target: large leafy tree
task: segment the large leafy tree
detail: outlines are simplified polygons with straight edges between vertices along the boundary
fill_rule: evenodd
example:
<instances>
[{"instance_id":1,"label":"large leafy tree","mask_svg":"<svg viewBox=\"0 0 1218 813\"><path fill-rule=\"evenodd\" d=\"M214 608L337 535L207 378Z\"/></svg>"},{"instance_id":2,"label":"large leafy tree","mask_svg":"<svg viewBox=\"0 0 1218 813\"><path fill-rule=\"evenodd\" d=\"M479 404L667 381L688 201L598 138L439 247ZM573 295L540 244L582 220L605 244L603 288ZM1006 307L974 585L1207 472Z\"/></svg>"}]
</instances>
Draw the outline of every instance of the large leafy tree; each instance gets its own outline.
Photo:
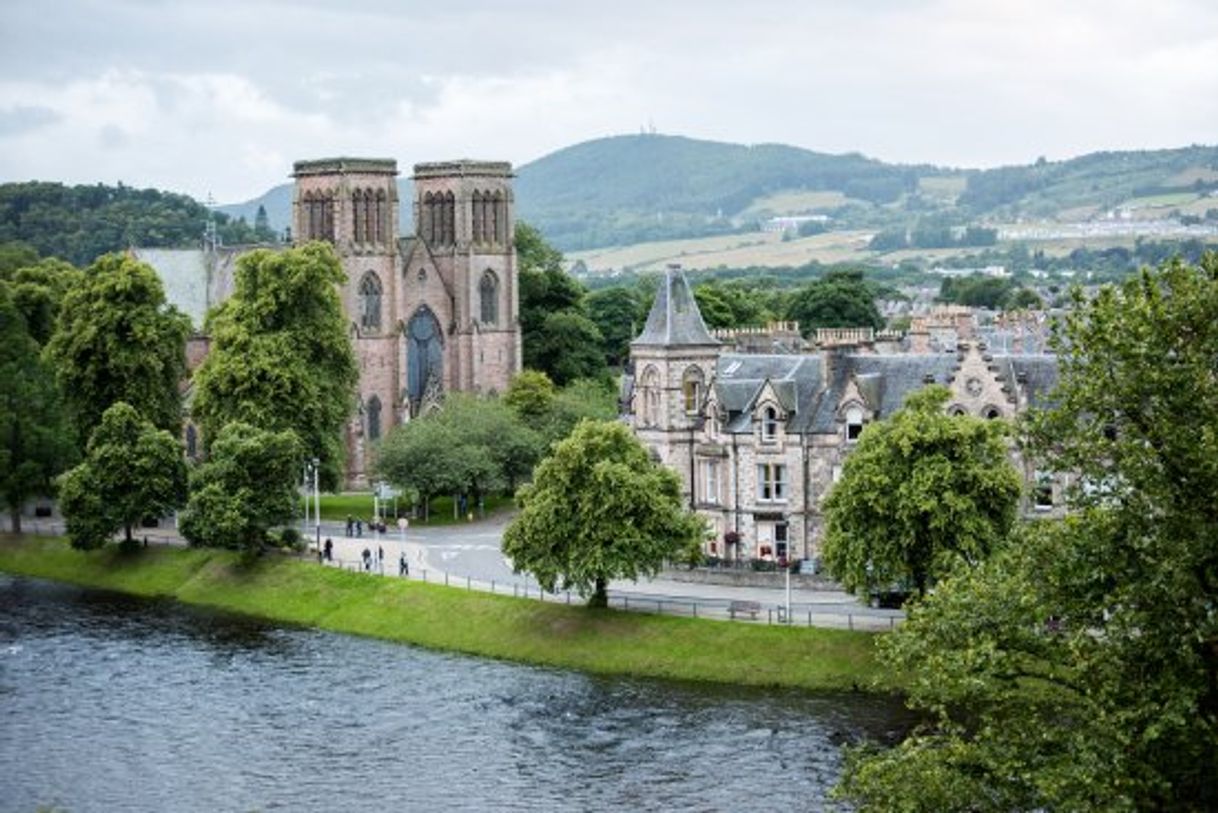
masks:
<instances>
[{"instance_id":1,"label":"large leafy tree","mask_svg":"<svg viewBox=\"0 0 1218 813\"><path fill-rule=\"evenodd\" d=\"M541 452L543 441L539 434L526 426L506 403L496 398L486 398L460 393L449 393L441 408L394 429L378 447L376 467L379 476L418 494L424 505L434 496L447 493L468 495L476 501L495 490L503 489L514 490L516 484L528 477Z\"/></svg>"},{"instance_id":2,"label":"large leafy tree","mask_svg":"<svg viewBox=\"0 0 1218 813\"><path fill-rule=\"evenodd\" d=\"M548 245L537 230L525 223L517 222L515 236L519 272L520 312L524 367L545 372L555 383L562 384L580 377L595 376L604 369L602 337L594 322L587 317L584 286L564 271L562 254Z\"/></svg>"},{"instance_id":3,"label":"large leafy tree","mask_svg":"<svg viewBox=\"0 0 1218 813\"><path fill-rule=\"evenodd\" d=\"M14 301L24 316L30 334L39 345L45 345L53 333L62 302L68 291L81 283L82 275L80 271L62 260L48 258L7 272L0 271L0 278L6 279L12 284Z\"/></svg>"},{"instance_id":4,"label":"large leafy tree","mask_svg":"<svg viewBox=\"0 0 1218 813\"><path fill-rule=\"evenodd\" d=\"M180 531L193 545L234 548L256 553L264 547L270 528L291 520L296 506L296 486L302 452L298 438L291 431L273 432L236 422L224 427L212 443L210 457L190 475L190 498L180 518Z\"/></svg>"},{"instance_id":5,"label":"large leafy tree","mask_svg":"<svg viewBox=\"0 0 1218 813\"><path fill-rule=\"evenodd\" d=\"M804 287L793 296L788 305L786 318L798 321L802 332L809 336L818 328L869 327L878 330L883 327L884 321L875 304L874 290L864 279L861 271L834 271Z\"/></svg>"},{"instance_id":6,"label":"large leafy tree","mask_svg":"<svg viewBox=\"0 0 1218 813\"><path fill-rule=\"evenodd\" d=\"M588 295L586 302L589 317L602 335L602 348L607 361L614 365L622 365L629 356L629 345L641 330L646 314L642 312L640 296L637 289L621 286L596 291Z\"/></svg>"},{"instance_id":7,"label":"large leafy tree","mask_svg":"<svg viewBox=\"0 0 1218 813\"><path fill-rule=\"evenodd\" d=\"M608 581L615 578L635 579L656 573L666 561L684 557L700 540L704 531L702 520L683 509L678 476L651 460L646 450L621 423L584 421L537 466L533 483L519 492L520 515L506 528L503 549L517 571L531 572L545 590L572 589L589 598L589 606L606 607Z\"/></svg>"},{"instance_id":8,"label":"large leafy tree","mask_svg":"<svg viewBox=\"0 0 1218 813\"><path fill-rule=\"evenodd\" d=\"M192 410L207 438L214 438L227 423L240 422L271 431L292 430L301 441L304 453L320 459L322 487L335 489L341 481L344 457L342 431L353 410L358 371L336 287L345 277L331 246L321 242L285 251L257 250L239 258L233 295L207 317L212 340L211 351L195 375L195 395Z\"/></svg>"},{"instance_id":9,"label":"large leafy tree","mask_svg":"<svg viewBox=\"0 0 1218 813\"><path fill-rule=\"evenodd\" d=\"M51 372L41 359L39 344L29 333L9 283L0 280L0 428L0 497L10 512L12 532L21 533L21 509L28 497L51 492L52 478L69 462L74 450L62 403Z\"/></svg>"},{"instance_id":10,"label":"large leafy tree","mask_svg":"<svg viewBox=\"0 0 1218 813\"><path fill-rule=\"evenodd\" d=\"M81 438L87 438L110 406L121 401L158 427L177 435L181 424L181 401L178 387L186 374L184 346L190 327L188 318L167 302L163 285L152 268L126 255L112 254L100 257L62 298L56 329L45 349Z\"/></svg>"},{"instance_id":11,"label":"large leafy tree","mask_svg":"<svg viewBox=\"0 0 1218 813\"><path fill-rule=\"evenodd\" d=\"M1032 418L1028 440L1047 466L1076 477L1080 486L1069 493L1075 511L1064 521L1038 523L982 567L944 581L882 648L886 663L909 676L910 701L932 714L930 723L891 752L854 755L842 790L864 810L1212 810L1218 807L1213 771L1218 762L1218 501L1218 377L1218 257L1210 253L1195 267L1173 260L1086 301L1078 292L1058 343L1061 377L1052 408Z\"/></svg>"},{"instance_id":12,"label":"large leafy tree","mask_svg":"<svg viewBox=\"0 0 1218 813\"><path fill-rule=\"evenodd\" d=\"M67 525L67 534L74 547L88 549L103 546L120 529L124 529L124 544L134 545L133 529L144 517L163 517L181 505L186 497L187 473L179 441L174 436L145 419L130 405L120 402L107 409L89 440L83 462L65 474L60 482L60 506Z\"/></svg>"},{"instance_id":13,"label":"large leafy tree","mask_svg":"<svg viewBox=\"0 0 1218 813\"><path fill-rule=\"evenodd\" d=\"M959 563L978 564L1006 538L1014 522L1022 479L1008 461L1004 424L963 415L954 417L943 412L951 393L940 385L912 393L901 410L867 428L846 461L841 478L825 501L826 533L822 551L827 569L849 590L858 594L899 583L909 583L919 595Z\"/></svg>"}]
</instances>

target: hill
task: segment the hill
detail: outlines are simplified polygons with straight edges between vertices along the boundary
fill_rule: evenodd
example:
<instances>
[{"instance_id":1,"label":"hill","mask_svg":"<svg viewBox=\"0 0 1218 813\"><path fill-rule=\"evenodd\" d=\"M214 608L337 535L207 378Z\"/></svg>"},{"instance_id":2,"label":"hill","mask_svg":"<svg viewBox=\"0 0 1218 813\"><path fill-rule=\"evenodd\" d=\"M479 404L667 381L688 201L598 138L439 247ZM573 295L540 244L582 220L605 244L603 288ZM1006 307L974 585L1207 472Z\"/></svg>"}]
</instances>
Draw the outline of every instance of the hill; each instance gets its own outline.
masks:
<instances>
[{"instance_id":1,"label":"hill","mask_svg":"<svg viewBox=\"0 0 1218 813\"><path fill-rule=\"evenodd\" d=\"M67 186L57 183L27 182L0 184L0 242L19 241L31 246L44 256L57 256L79 266L90 264L98 255L131 247L172 248L198 246L211 215L206 207L187 196L150 189L141 190L121 185ZM218 235L225 244L235 244L274 240L275 234L267 230L256 230L245 221L217 212L214 216Z\"/></svg>"},{"instance_id":2,"label":"hill","mask_svg":"<svg viewBox=\"0 0 1218 813\"><path fill-rule=\"evenodd\" d=\"M926 165L890 164L856 154L831 155L778 144L748 146L645 133L597 139L563 149L517 168L516 195L518 216L536 225L555 246L570 251L758 231L758 223L776 216L824 216L830 230L909 229L925 223L939 228L978 223L1007 223L1029 218L1074 222L1103 217L1116 209L1123 216L1151 218L1177 213L1199 217L1218 205L1218 147L1197 146L1170 150L1095 153L1068 160L982 170L945 169ZM251 220L259 205L265 206L273 229L289 225L292 185L284 184L249 202L221 208L224 212ZM400 200L412 200L410 178L399 178ZM410 230L410 205L401 208L402 229Z\"/></svg>"}]
</instances>

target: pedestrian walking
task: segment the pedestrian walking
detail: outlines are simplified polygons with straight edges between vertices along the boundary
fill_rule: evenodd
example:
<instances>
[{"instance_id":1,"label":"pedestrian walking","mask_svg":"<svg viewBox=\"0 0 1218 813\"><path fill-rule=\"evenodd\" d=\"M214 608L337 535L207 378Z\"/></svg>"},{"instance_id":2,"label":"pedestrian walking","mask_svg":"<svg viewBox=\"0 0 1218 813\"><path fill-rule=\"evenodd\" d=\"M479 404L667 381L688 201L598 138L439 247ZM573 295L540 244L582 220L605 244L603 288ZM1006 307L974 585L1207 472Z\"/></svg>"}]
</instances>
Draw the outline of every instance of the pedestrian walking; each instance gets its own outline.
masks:
<instances>
[{"instance_id":1,"label":"pedestrian walking","mask_svg":"<svg viewBox=\"0 0 1218 813\"><path fill-rule=\"evenodd\" d=\"M354 519L352 515L348 514L346 518L346 536L350 537L353 535L354 523Z\"/></svg>"},{"instance_id":2,"label":"pedestrian walking","mask_svg":"<svg viewBox=\"0 0 1218 813\"><path fill-rule=\"evenodd\" d=\"M367 547L362 550L362 558L364 566L364 569L366 572L371 570L371 552Z\"/></svg>"},{"instance_id":3,"label":"pedestrian walking","mask_svg":"<svg viewBox=\"0 0 1218 813\"><path fill-rule=\"evenodd\" d=\"M355 537L362 537L362 520L356 517L355 524Z\"/></svg>"},{"instance_id":4,"label":"pedestrian walking","mask_svg":"<svg viewBox=\"0 0 1218 813\"><path fill-rule=\"evenodd\" d=\"M377 554L377 559L378 563L383 563L384 556L383 547L378 545Z\"/></svg>"},{"instance_id":5,"label":"pedestrian walking","mask_svg":"<svg viewBox=\"0 0 1218 813\"><path fill-rule=\"evenodd\" d=\"M409 575L408 563L404 552L400 555L399 566L399 576L405 577Z\"/></svg>"},{"instance_id":6,"label":"pedestrian walking","mask_svg":"<svg viewBox=\"0 0 1218 813\"><path fill-rule=\"evenodd\" d=\"M333 547L331 539L327 538L324 544L324 557L325 561L332 561L332 551Z\"/></svg>"}]
</instances>

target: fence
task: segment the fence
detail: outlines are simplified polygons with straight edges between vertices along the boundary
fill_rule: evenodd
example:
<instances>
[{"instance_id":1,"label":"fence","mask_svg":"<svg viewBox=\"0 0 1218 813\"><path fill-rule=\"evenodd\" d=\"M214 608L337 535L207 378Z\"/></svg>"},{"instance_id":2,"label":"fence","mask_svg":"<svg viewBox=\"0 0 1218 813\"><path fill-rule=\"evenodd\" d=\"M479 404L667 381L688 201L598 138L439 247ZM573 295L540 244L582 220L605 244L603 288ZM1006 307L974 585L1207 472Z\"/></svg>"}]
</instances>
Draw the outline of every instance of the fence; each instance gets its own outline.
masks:
<instances>
[{"instance_id":1,"label":"fence","mask_svg":"<svg viewBox=\"0 0 1218 813\"><path fill-rule=\"evenodd\" d=\"M718 620L757 625L801 626L869 631L886 631L894 629L905 619L901 611L873 610L855 605L834 604L792 603L789 614L784 603L758 604L755 611L732 606L742 604L729 598L712 598L696 599L612 590L609 594L609 607L626 611ZM321 562L326 566L372 575L387 576L469 590L570 605L583 603L584 599L568 591L546 592L526 579L523 583L480 580L469 576L459 576L443 571L413 568L403 576L395 575L399 567L397 562L372 558L368 561L335 559Z\"/></svg>"}]
</instances>

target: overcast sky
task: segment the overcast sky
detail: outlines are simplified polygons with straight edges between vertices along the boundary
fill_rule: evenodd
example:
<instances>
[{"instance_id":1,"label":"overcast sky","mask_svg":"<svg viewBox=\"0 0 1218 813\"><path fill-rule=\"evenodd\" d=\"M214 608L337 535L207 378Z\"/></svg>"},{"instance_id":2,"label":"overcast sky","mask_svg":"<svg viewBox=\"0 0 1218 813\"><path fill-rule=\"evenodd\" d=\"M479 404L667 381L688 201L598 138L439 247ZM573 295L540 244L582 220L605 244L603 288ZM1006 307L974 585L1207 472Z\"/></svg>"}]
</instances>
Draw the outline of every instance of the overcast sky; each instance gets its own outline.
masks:
<instances>
[{"instance_id":1,"label":"overcast sky","mask_svg":"<svg viewBox=\"0 0 1218 813\"><path fill-rule=\"evenodd\" d=\"M946 0L939 2L770 0L559 0L318 1L226 0L95 2L5 0L0 7L0 181L43 180L152 186L228 203L246 200L285 180L295 159L342 155L393 157L406 172L414 162L462 157L509 160L518 165L579 141L654 127L659 133L743 143L780 142L827 152L857 151L884 160L976 167L1064 158L1095 150L1169 147L1218 142L1218 3L1213 0Z\"/></svg>"}]
</instances>

